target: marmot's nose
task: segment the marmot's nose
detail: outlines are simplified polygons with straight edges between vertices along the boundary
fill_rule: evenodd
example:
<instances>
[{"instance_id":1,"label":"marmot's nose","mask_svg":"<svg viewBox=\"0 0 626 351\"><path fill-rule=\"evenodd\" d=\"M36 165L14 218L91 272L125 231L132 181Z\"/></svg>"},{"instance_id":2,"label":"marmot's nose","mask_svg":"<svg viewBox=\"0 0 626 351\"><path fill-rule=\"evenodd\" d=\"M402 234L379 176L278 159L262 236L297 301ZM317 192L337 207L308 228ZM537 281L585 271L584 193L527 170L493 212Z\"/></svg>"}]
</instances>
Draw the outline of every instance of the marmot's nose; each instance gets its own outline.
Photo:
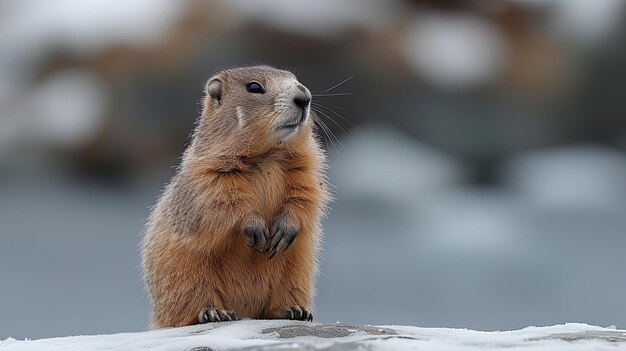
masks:
<instances>
[{"instance_id":1,"label":"marmot's nose","mask_svg":"<svg viewBox=\"0 0 626 351\"><path fill-rule=\"evenodd\" d=\"M301 84L298 84L298 90L299 90L296 95L293 99L293 101L295 105L302 109L304 109L310 104L312 97L310 91L305 87Z\"/></svg>"}]
</instances>

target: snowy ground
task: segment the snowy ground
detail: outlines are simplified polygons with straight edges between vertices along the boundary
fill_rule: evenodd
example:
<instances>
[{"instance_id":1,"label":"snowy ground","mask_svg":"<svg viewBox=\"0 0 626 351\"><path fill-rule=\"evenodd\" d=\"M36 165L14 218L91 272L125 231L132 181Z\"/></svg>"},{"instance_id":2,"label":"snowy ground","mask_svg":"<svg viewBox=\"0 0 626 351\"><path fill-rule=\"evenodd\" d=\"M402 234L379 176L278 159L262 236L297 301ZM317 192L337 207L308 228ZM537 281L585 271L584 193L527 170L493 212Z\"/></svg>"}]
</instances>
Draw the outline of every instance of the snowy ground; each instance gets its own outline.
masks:
<instances>
[{"instance_id":1,"label":"snowy ground","mask_svg":"<svg viewBox=\"0 0 626 351\"><path fill-rule=\"evenodd\" d=\"M10 338L0 342L0 351L100 350L182 350L197 351L220 350L358 350L405 350L416 349L439 350L494 350L498 349L553 350L606 350L626 349L626 331L580 324L568 324L545 327L530 327L515 331L491 332L442 328L422 328L406 326L349 326L287 321L246 321L220 323L154 331L91 336L81 336L34 340L16 340Z\"/></svg>"}]
</instances>

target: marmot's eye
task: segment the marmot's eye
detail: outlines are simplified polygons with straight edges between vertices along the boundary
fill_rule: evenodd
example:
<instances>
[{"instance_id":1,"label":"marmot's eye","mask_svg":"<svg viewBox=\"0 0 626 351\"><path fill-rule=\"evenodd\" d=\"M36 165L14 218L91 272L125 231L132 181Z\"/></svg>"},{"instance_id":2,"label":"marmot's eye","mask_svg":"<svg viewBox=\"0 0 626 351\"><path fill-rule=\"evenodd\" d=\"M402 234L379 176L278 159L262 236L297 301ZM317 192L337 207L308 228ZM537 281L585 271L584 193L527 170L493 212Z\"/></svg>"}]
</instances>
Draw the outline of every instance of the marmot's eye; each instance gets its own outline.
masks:
<instances>
[{"instance_id":1,"label":"marmot's eye","mask_svg":"<svg viewBox=\"0 0 626 351\"><path fill-rule=\"evenodd\" d=\"M261 94L265 92L263 88L260 83L256 82L257 81L253 81L251 82L250 82L246 85L247 89L248 92L252 93L256 93Z\"/></svg>"}]
</instances>

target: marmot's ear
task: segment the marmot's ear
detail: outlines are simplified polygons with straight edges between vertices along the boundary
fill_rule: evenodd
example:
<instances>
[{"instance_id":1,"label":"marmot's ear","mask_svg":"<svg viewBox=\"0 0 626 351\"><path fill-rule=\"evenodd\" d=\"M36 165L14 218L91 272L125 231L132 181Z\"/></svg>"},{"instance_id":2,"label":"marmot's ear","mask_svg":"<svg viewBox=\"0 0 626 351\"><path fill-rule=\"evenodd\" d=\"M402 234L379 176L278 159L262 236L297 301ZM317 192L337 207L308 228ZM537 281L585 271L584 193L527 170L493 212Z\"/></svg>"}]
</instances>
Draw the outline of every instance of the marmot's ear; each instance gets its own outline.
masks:
<instances>
[{"instance_id":1,"label":"marmot's ear","mask_svg":"<svg viewBox=\"0 0 626 351\"><path fill-rule=\"evenodd\" d=\"M223 84L222 80L218 77L214 77L209 80L207 84L205 89L207 94L211 99L215 105L221 105L222 97L222 88Z\"/></svg>"}]
</instances>

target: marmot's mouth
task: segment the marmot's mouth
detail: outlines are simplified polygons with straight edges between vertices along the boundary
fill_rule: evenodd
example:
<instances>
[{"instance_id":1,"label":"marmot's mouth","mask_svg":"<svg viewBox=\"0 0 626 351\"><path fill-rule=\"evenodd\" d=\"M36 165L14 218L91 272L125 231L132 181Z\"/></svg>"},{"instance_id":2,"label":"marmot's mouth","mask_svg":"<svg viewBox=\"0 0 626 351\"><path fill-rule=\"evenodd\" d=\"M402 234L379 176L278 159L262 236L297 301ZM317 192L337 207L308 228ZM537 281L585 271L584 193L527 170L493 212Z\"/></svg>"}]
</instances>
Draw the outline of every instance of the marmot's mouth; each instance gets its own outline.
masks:
<instances>
[{"instance_id":1,"label":"marmot's mouth","mask_svg":"<svg viewBox=\"0 0 626 351\"><path fill-rule=\"evenodd\" d=\"M300 124L301 123L293 123L289 124L280 126L280 129L293 129L297 128Z\"/></svg>"},{"instance_id":2,"label":"marmot's mouth","mask_svg":"<svg viewBox=\"0 0 626 351\"><path fill-rule=\"evenodd\" d=\"M301 112L300 116L296 122L285 124L280 126L279 129L295 129L301 125L302 124L303 124L307 117L308 112L306 109Z\"/></svg>"}]
</instances>

